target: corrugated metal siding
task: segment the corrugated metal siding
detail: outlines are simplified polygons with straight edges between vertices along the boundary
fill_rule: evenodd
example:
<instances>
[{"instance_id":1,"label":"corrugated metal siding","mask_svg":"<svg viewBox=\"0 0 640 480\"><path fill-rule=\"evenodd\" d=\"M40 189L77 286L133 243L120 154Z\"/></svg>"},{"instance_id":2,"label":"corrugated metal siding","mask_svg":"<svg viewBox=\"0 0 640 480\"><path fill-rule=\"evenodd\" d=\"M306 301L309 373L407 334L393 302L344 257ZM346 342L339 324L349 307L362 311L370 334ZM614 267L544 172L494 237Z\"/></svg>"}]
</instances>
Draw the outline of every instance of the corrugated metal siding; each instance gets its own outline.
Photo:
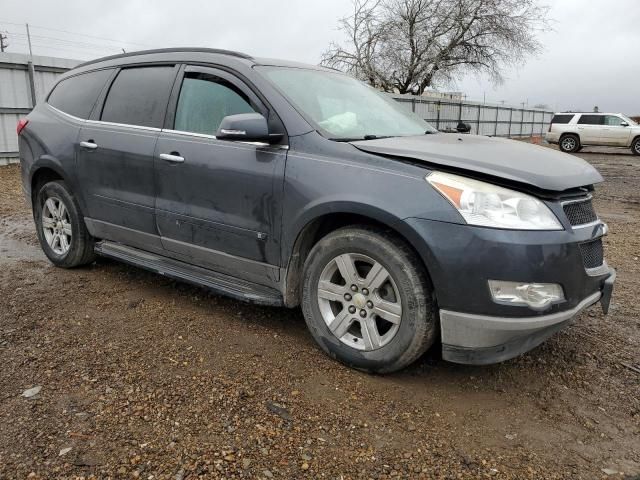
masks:
<instances>
[{"instance_id":1,"label":"corrugated metal siding","mask_svg":"<svg viewBox=\"0 0 640 480\"><path fill-rule=\"evenodd\" d=\"M455 129L459 121L470 124L472 134L495 136L523 136L542 135L548 128L554 112L532 109L526 109L504 105L489 105L485 103L403 95L390 95L397 101L401 102L406 108L411 110L435 127L441 130Z\"/></svg>"},{"instance_id":2,"label":"corrugated metal siding","mask_svg":"<svg viewBox=\"0 0 640 480\"><path fill-rule=\"evenodd\" d=\"M16 126L19 119L25 116L32 107L32 101L27 66L29 58L26 54L0 53L0 163L6 163L7 159L12 160L17 160L18 143L16 132ZM63 72L77 65L80 61L50 57L33 56L34 71L34 84L37 103L42 101L57 79ZM10 110L20 109L18 112Z\"/></svg>"}]
</instances>

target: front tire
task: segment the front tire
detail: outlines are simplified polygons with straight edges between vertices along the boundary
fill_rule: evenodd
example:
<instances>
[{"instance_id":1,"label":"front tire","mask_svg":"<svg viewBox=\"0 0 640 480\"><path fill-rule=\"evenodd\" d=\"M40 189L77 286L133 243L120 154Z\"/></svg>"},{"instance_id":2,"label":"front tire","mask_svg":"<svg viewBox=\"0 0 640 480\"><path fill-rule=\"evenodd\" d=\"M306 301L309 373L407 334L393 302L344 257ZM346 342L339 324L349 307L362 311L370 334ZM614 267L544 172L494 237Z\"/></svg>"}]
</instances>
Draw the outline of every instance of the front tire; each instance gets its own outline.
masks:
<instances>
[{"instance_id":1,"label":"front tire","mask_svg":"<svg viewBox=\"0 0 640 480\"><path fill-rule=\"evenodd\" d=\"M581 146L579 138L577 135L567 134L568 135L563 135L560 139L559 143L559 147L562 152L569 153L574 153L580 150Z\"/></svg>"},{"instance_id":2,"label":"front tire","mask_svg":"<svg viewBox=\"0 0 640 480\"><path fill-rule=\"evenodd\" d=\"M44 252L51 262L57 266L65 268L71 268L90 263L95 259L94 248L94 241L87 229L76 200L64 181L56 180L43 185L37 193L34 208L34 216L38 238Z\"/></svg>"},{"instance_id":3,"label":"front tire","mask_svg":"<svg viewBox=\"0 0 640 480\"><path fill-rule=\"evenodd\" d=\"M640 155L640 136L633 141L631 146L631 150L634 155Z\"/></svg>"},{"instance_id":4,"label":"front tire","mask_svg":"<svg viewBox=\"0 0 640 480\"><path fill-rule=\"evenodd\" d=\"M342 228L321 239L312 249L305 263L303 284L302 307L307 325L316 342L326 353L351 367L370 372L387 373L401 369L418 359L434 342L437 332L437 317L428 280L418 257L404 241L392 232L364 226Z\"/></svg>"}]
</instances>

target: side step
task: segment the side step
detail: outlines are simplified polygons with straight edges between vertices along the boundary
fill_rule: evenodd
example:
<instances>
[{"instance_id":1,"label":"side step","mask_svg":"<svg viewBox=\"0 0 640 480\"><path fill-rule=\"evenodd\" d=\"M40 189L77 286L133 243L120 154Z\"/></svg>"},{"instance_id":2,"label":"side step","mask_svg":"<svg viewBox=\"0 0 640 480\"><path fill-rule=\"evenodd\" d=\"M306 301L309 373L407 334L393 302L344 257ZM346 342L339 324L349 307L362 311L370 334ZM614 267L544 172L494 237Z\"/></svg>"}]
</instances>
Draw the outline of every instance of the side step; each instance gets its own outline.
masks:
<instances>
[{"instance_id":1,"label":"side step","mask_svg":"<svg viewBox=\"0 0 640 480\"><path fill-rule=\"evenodd\" d=\"M283 306L284 304L281 293L274 289L183 262L110 241L101 241L95 245L95 250L98 255L114 259L149 270L167 277L207 288L217 293L240 300L253 303L272 306Z\"/></svg>"}]
</instances>

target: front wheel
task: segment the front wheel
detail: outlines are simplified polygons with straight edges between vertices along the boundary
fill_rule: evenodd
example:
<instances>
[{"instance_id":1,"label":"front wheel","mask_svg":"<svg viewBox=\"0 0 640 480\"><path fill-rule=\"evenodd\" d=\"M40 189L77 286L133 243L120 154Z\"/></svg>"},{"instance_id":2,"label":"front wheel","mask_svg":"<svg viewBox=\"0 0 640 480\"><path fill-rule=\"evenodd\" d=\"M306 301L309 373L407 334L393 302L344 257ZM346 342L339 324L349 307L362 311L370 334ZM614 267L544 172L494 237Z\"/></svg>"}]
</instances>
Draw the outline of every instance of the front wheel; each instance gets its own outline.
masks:
<instances>
[{"instance_id":1,"label":"front wheel","mask_svg":"<svg viewBox=\"0 0 640 480\"><path fill-rule=\"evenodd\" d=\"M307 325L315 340L325 352L349 366L369 372L385 373L398 370L412 363L432 345L436 337L437 321L431 289L420 260L404 241L391 232L367 227L349 227L332 232L315 245L305 263L303 286L302 307Z\"/></svg>"},{"instance_id":2,"label":"front wheel","mask_svg":"<svg viewBox=\"0 0 640 480\"><path fill-rule=\"evenodd\" d=\"M34 216L38 238L44 252L51 262L58 266L65 268L71 268L89 263L94 260L94 241L88 232L76 201L65 182L57 180L44 184L38 192L34 206Z\"/></svg>"},{"instance_id":3,"label":"front wheel","mask_svg":"<svg viewBox=\"0 0 640 480\"><path fill-rule=\"evenodd\" d=\"M560 150L566 153L574 153L578 151L581 147L579 138L575 135L564 135L560 140L559 144Z\"/></svg>"},{"instance_id":4,"label":"front wheel","mask_svg":"<svg viewBox=\"0 0 640 480\"><path fill-rule=\"evenodd\" d=\"M631 148L632 153L636 155L640 155L640 136L633 141Z\"/></svg>"}]
</instances>

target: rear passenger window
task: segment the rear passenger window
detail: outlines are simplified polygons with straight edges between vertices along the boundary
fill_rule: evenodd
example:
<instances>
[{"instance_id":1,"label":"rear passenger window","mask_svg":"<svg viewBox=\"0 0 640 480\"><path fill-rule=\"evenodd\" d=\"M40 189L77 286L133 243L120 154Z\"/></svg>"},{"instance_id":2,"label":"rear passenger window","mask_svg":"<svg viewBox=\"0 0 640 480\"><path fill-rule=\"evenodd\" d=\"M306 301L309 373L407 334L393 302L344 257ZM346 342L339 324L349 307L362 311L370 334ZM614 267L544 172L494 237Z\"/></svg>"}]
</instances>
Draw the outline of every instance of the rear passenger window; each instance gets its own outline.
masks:
<instances>
[{"instance_id":1,"label":"rear passenger window","mask_svg":"<svg viewBox=\"0 0 640 480\"><path fill-rule=\"evenodd\" d=\"M222 120L225 116L244 113L252 113L258 111L246 95L229 82L221 78L206 73L188 73L183 81L176 111L174 130L212 135L214 136Z\"/></svg>"},{"instance_id":2,"label":"rear passenger window","mask_svg":"<svg viewBox=\"0 0 640 480\"><path fill-rule=\"evenodd\" d=\"M567 124L571 121L574 116L575 115L555 115L552 119L551 123L556 124Z\"/></svg>"},{"instance_id":3,"label":"rear passenger window","mask_svg":"<svg viewBox=\"0 0 640 480\"><path fill-rule=\"evenodd\" d=\"M56 109L79 118L84 119L88 118L96 102L99 95L113 70L99 70L70 77L58 83L48 97L47 102Z\"/></svg>"},{"instance_id":4,"label":"rear passenger window","mask_svg":"<svg viewBox=\"0 0 640 480\"><path fill-rule=\"evenodd\" d=\"M603 123L604 116L600 115L591 115L585 114L587 115L581 115L580 120L579 118L578 124L597 125L602 125Z\"/></svg>"},{"instance_id":5,"label":"rear passenger window","mask_svg":"<svg viewBox=\"0 0 640 480\"><path fill-rule=\"evenodd\" d=\"M166 108L175 73L174 66L161 66L159 67L147 67L127 68L120 71L110 88L102 110L101 121L117 123L161 128L164 118Z\"/></svg>"}]
</instances>

